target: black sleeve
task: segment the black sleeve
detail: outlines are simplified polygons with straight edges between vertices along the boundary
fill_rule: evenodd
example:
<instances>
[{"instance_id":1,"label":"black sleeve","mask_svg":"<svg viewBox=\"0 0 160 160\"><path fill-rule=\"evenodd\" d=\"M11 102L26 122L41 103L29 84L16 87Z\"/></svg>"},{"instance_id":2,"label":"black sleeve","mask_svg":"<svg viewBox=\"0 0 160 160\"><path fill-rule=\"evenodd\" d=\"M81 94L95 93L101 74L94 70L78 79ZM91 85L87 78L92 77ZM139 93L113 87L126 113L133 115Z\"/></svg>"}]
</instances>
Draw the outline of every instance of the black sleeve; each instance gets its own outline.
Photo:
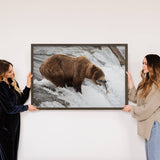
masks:
<instances>
[{"instance_id":1,"label":"black sleeve","mask_svg":"<svg viewBox=\"0 0 160 160\"><path fill-rule=\"evenodd\" d=\"M24 104L27 100L29 96L30 88L29 89L26 85L25 87L21 94L20 99L20 104ZM17 81L16 82L19 89L19 85Z\"/></svg>"},{"instance_id":2,"label":"black sleeve","mask_svg":"<svg viewBox=\"0 0 160 160\"><path fill-rule=\"evenodd\" d=\"M11 100L11 99L7 93L8 93L5 88L5 87L0 86L0 107L2 107L5 112L9 114L14 114L28 110L28 105L18 105L14 104L13 100Z\"/></svg>"},{"instance_id":3,"label":"black sleeve","mask_svg":"<svg viewBox=\"0 0 160 160\"><path fill-rule=\"evenodd\" d=\"M26 86L23 91L21 95L20 100L21 104L24 104L27 100L29 96L30 90L31 89Z\"/></svg>"}]
</instances>

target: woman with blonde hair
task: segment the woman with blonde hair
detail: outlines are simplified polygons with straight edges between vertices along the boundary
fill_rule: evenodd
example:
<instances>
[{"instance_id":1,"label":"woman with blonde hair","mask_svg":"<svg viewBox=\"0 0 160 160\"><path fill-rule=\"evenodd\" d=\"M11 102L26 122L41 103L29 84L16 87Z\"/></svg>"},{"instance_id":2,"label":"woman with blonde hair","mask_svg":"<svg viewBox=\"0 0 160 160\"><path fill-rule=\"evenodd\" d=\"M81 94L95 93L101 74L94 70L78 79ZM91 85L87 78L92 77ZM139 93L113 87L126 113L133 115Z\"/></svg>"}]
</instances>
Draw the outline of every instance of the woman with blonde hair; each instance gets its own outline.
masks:
<instances>
[{"instance_id":1,"label":"woman with blonde hair","mask_svg":"<svg viewBox=\"0 0 160 160\"><path fill-rule=\"evenodd\" d=\"M24 90L22 92L19 88L18 84L14 78L15 76L13 68L13 65L9 62L5 60L0 60L0 160L17 160L17 154L19 141L20 125L20 112L27 111L27 110L31 111L35 111L38 110L35 106L31 105L24 105L29 96L29 93L31 85L31 80L32 76L30 72L27 78L27 84Z\"/></svg>"},{"instance_id":2,"label":"woman with blonde hair","mask_svg":"<svg viewBox=\"0 0 160 160\"><path fill-rule=\"evenodd\" d=\"M137 122L138 135L139 135L145 139L145 143L146 157L147 160L160 160L160 58L158 55L154 54L149 54L144 57L142 70L141 73L142 80L139 84L137 89L135 89L131 75L128 71L127 73L128 77L129 96L129 100L135 103L137 103L137 106L125 105L123 109L123 111L131 112L132 116L132 117L136 118Z\"/></svg>"}]
</instances>

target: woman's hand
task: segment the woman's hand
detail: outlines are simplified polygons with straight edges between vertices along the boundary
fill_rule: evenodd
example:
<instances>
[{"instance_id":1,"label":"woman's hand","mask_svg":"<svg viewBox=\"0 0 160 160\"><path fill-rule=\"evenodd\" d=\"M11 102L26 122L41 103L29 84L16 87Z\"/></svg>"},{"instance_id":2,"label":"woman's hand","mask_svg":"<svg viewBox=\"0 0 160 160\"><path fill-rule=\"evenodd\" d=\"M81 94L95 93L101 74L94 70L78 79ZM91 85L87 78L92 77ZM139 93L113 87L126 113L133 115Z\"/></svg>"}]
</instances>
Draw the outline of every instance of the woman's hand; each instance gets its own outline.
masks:
<instances>
[{"instance_id":1,"label":"woman's hand","mask_svg":"<svg viewBox=\"0 0 160 160\"><path fill-rule=\"evenodd\" d=\"M33 76L31 73L30 71L27 77L27 85L25 85L29 88L31 88L31 79Z\"/></svg>"},{"instance_id":2,"label":"woman's hand","mask_svg":"<svg viewBox=\"0 0 160 160\"><path fill-rule=\"evenodd\" d=\"M30 104L28 106L28 110L31 111L39 111L39 109L38 109L34 106Z\"/></svg>"},{"instance_id":3,"label":"woman's hand","mask_svg":"<svg viewBox=\"0 0 160 160\"><path fill-rule=\"evenodd\" d=\"M122 111L130 112L131 110L131 106L129 105L124 105Z\"/></svg>"},{"instance_id":4,"label":"woman's hand","mask_svg":"<svg viewBox=\"0 0 160 160\"><path fill-rule=\"evenodd\" d=\"M128 85L129 89L133 88L134 86L134 85L131 74L128 72L126 72L126 73L128 77Z\"/></svg>"}]
</instances>

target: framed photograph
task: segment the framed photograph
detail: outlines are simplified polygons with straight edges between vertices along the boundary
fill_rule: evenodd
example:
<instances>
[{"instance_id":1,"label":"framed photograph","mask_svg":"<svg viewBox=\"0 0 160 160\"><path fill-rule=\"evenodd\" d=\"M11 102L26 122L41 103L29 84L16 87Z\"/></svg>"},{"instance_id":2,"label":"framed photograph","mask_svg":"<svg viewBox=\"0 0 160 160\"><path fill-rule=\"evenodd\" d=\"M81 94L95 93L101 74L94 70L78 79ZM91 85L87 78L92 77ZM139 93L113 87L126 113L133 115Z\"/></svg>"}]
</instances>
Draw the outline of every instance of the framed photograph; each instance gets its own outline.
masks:
<instances>
[{"instance_id":1,"label":"framed photograph","mask_svg":"<svg viewBox=\"0 0 160 160\"><path fill-rule=\"evenodd\" d=\"M126 73L128 65L128 44L31 44L31 65L33 77L32 84L31 103L40 109L122 109L123 105L128 104L128 96L127 80Z\"/></svg>"}]
</instances>

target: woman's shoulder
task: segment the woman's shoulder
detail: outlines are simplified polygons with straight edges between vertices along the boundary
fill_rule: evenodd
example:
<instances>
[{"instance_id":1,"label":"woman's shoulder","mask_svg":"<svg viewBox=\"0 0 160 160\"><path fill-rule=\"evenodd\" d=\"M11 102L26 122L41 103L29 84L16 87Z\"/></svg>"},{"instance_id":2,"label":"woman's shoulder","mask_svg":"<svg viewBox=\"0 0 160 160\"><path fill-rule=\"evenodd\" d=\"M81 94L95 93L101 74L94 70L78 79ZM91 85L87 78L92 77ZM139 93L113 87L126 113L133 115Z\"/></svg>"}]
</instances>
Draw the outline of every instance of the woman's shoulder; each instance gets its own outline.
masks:
<instances>
[{"instance_id":1,"label":"woman's shoulder","mask_svg":"<svg viewBox=\"0 0 160 160\"><path fill-rule=\"evenodd\" d=\"M149 93L145 99L145 101L149 101L150 99L154 97L154 98L158 99L157 98L159 99L160 95L160 88L156 88L158 87L154 84L153 83L151 91Z\"/></svg>"},{"instance_id":2,"label":"woman's shoulder","mask_svg":"<svg viewBox=\"0 0 160 160\"><path fill-rule=\"evenodd\" d=\"M155 93L159 95L160 93L160 83L158 86L154 84L153 83L152 88L150 92L151 95Z\"/></svg>"},{"instance_id":3,"label":"woman's shoulder","mask_svg":"<svg viewBox=\"0 0 160 160\"><path fill-rule=\"evenodd\" d=\"M8 88L9 88L7 83L3 81L0 81L0 91L3 91L7 89Z\"/></svg>"},{"instance_id":4,"label":"woman's shoulder","mask_svg":"<svg viewBox=\"0 0 160 160\"><path fill-rule=\"evenodd\" d=\"M160 83L158 84L153 84L152 87L153 90L158 90L156 89L160 90Z\"/></svg>"},{"instance_id":5,"label":"woman's shoulder","mask_svg":"<svg viewBox=\"0 0 160 160\"><path fill-rule=\"evenodd\" d=\"M0 81L0 86L5 86L6 84L6 82L2 81Z\"/></svg>"}]
</instances>

